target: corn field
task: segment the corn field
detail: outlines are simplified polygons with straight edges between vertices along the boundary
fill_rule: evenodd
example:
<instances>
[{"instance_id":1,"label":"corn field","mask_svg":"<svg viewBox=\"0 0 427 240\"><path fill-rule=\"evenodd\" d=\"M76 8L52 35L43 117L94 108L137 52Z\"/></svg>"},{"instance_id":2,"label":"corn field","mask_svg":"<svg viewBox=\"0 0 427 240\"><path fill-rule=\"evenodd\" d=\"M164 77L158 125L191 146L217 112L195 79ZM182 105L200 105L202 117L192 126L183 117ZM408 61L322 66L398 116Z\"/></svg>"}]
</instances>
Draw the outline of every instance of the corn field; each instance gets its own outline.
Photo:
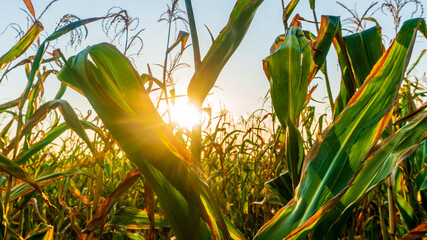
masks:
<instances>
[{"instance_id":1,"label":"corn field","mask_svg":"<svg viewBox=\"0 0 427 240\"><path fill-rule=\"evenodd\" d=\"M162 75L137 71L130 52L141 52L143 38L126 10L114 7L105 16L81 19L73 15L65 15L54 31L46 35L40 13L36 14L31 0L20 2L27 12L30 24L17 43L5 42L12 48L0 57L0 84L10 80L11 72L24 72L28 85L12 101L0 102L0 239L56 239L148 239L253 239L257 240L294 239L427 239L427 124L425 75L414 78L408 77L427 51L413 51L418 39L427 38L426 22L423 18L401 17L400 9L411 4L422 10L423 2L415 0L385 0L379 3L382 11L389 11L395 20L396 36L387 45L374 15L360 17L340 2L353 16L345 21L334 15L316 16L315 0L308 0L312 16L301 16L294 11L299 0L282 1L284 30L272 42L270 53L259 65L270 85L265 107L254 111L249 117L237 121L227 112L213 113L205 103L222 70L242 42L263 0L237 0L226 24L217 37L212 35L212 44L204 57L201 53L195 17L191 0L172 0L161 20L169 26ZM189 64L181 62L183 51L192 51L194 72L189 83L187 93L190 105L205 116L203 122L198 118L189 130L175 123L169 106L173 106L178 98L171 82L175 69ZM78 45L93 22L101 22L105 33L124 40L125 44L97 43L85 49ZM316 88L311 82L316 77L321 77L327 89L326 104L330 114L316 115L312 95ZM338 61L341 84L336 99L332 95L326 62L329 51ZM77 92L87 99L93 109L84 115L63 98L65 90ZM50 44L69 35L78 53L72 56L59 48L51 49ZM49 75L61 83L53 99L46 99L44 84ZM171 29L178 20L186 26L173 38ZM316 31L305 30L307 25L315 26ZM365 22L374 22L374 27L367 28ZM376 1L370 8L379 7Z\"/></svg>"}]
</instances>

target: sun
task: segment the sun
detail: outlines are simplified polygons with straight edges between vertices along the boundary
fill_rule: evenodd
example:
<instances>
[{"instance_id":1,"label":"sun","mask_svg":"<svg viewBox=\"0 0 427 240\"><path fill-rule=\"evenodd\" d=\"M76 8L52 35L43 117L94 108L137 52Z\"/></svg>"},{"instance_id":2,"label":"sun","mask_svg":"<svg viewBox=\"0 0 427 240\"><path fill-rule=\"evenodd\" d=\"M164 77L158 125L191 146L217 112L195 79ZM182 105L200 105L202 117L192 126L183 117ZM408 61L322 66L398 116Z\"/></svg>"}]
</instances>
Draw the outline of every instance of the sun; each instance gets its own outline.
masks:
<instances>
[{"instance_id":1,"label":"sun","mask_svg":"<svg viewBox=\"0 0 427 240\"><path fill-rule=\"evenodd\" d=\"M171 118L172 122L181 127L188 129L190 129L197 124L201 124L201 113L192 105L188 103L182 103L178 102L174 105L170 109Z\"/></svg>"}]
</instances>

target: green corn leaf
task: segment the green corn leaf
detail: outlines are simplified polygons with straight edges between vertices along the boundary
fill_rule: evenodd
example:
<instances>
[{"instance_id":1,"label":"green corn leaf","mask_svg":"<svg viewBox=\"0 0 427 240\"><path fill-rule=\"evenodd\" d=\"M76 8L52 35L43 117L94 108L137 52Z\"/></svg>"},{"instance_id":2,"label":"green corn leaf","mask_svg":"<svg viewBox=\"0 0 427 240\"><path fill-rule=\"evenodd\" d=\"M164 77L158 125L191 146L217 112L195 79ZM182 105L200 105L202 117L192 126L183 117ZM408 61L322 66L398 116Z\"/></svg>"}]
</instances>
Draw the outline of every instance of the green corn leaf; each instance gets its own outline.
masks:
<instances>
[{"instance_id":1,"label":"green corn leaf","mask_svg":"<svg viewBox=\"0 0 427 240\"><path fill-rule=\"evenodd\" d=\"M104 19L107 17L97 17L95 18L90 18L76 21L66 25L63 27L57 30L47 38L46 38L45 42L49 42L55 40L69 32L73 30L89 23Z\"/></svg>"},{"instance_id":2,"label":"green corn leaf","mask_svg":"<svg viewBox=\"0 0 427 240\"><path fill-rule=\"evenodd\" d=\"M80 88L80 87L73 77L62 77L60 80L65 84L84 96L84 94ZM74 74L72 73L70 68L63 67L60 72L61 76L71 76ZM70 57L67 61L65 58L60 51L60 54L64 61L69 66L71 66L73 61L74 57Z\"/></svg>"},{"instance_id":3,"label":"green corn leaf","mask_svg":"<svg viewBox=\"0 0 427 240\"><path fill-rule=\"evenodd\" d=\"M68 129L67 123L63 123L51 129L40 141L33 145L23 153L17 156L17 158L15 162L20 165L22 165L26 163L31 157L53 141L57 138Z\"/></svg>"},{"instance_id":4,"label":"green corn leaf","mask_svg":"<svg viewBox=\"0 0 427 240\"><path fill-rule=\"evenodd\" d=\"M95 177L91 175L91 174L87 172L82 170L73 169L71 170L57 172L45 175L35 179L34 181L38 184L38 186L42 187L54 181L68 177L79 175L84 175L93 179L95 179ZM30 193L34 191L34 187L28 183L21 183L21 184L14 186L11 191L10 196L10 200L11 202Z\"/></svg>"},{"instance_id":5,"label":"green corn leaf","mask_svg":"<svg viewBox=\"0 0 427 240\"><path fill-rule=\"evenodd\" d=\"M122 181L112 193L108 197L101 207L98 210L92 219L88 222L86 227L89 231L93 231L96 227L104 222L106 217L110 212L114 206L115 203L119 200L121 196L125 194L134 183L139 179L140 175L139 170L136 169L130 172L124 177Z\"/></svg>"},{"instance_id":6,"label":"green corn leaf","mask_svg":"<svg viewBox=\"0 0 427 240\"><path fill-rule=\"evenodd\" d=\"M420 54L417 59L412 66L407 72L406 74L409 75L416 66L418 66L418 65L420 61L427 51L427 49L424 49Z\"/></svg>"},{"instance_id":7,"label":"green corn leaf","mask_svg":"<svg viewBox=\"0 0 427 240\"><path fill-rule=\"evenodd\" d=\"M321 22L320 29L318 35L315 39L311 46L313 53L313 59L317 67L317 71L323 64L329 51L331 45L337 33L341 28L340 17L334 16L321 16Z\"/></svg>"},{"instance_id":8,"label":"green corn leaf","mask_svg":"<svg viewBox=\"0 0 427 240\"><path fill-rule=\"evenodd\" d=\"M6 157L0 154L0 169L15 177L16 178L21 180L29 184L37 190L41 195L44 201L50 206L50 202L42 191L40 187L34 179L25 171L17 164Z\"/></svg>"},{"instance_id":9,"label":"green corn leaf","mask_svg":"<svg viewBox=\"0 0 427 240\"><path fill-rule=\"evenodd\" d=\"M410 202L405 199L405 196L401 196L402 192L399 193L395 192L394 194L396 207L398 208L400 214L399 215L402 221L402 222L406 229L410 229L415 228L418 224L417 217L415 211L415 209L411 206ZM402 171L399 171L399 175L396 177L400 177L397 180L402 180ZM396 182L395 186L401 183L399 181L397 182Z\"/></svg>"},{"instance_id":10,"label":"green corn leaf","mask_svg":"<svg viewBox=\"0 0 427 240\"><path fill-rule=\"evenodd\" d=\"M35 154L41 150L49 144L56 139L70 127L67 123L63 123L57 126L56 126L49 130L47 134L39 141L30 147L30 148L23 152L18 155L16 160L15 162L19 165L21 165L25 163ZM98 128L94 128L93 124L88 123L88 122L83 120L79 120L83 128L91 129L95 129L96 130Z\"/></svg>"},{"instance_id":11,"label":"green corn leaf","mask_svg":"<svg viewBox=\"0 0 427 240\"><path fill-rule=\"evenodd\" d=\"M57 76L66 83L70 82L77 83L103 122L128 156L138 167L155 192L166 216L178 239L196 239L203 236L205 226L196 227L203 221L207 223L213 235L217 238L229 239L229 233L219 210L209 191L208 187L193 168L190 153L174 135L163 121L155 108L142 84L141 78L127 58L114 47L108 44L99 44L89 48L75 56Z\"/></svg>"},{"instance_id":12,"label":"green corn leaf","mask_svg":"<svg viewBox=\"0 0 427 240\"><path fill-rule=\"evenodd\" d=\"M274 108L281 125L286 129L286 147L287 155L286 159L288 168L292 181L293 189L299 181L299 174L302 166L303 152L301 136L296 126L296 120L304 105L308 88L309 79L314 77L315 70L316 66L313 60L312 52L305 37L300 29L296 27L291 27L287 32L277 50L263 61L264 69L270 82L271 90L271 95Z\"/></svg>"},{"instance_id":13,"label":"green corn leaf","mask_svg":"<svg viewBox=\"0 0 427 240\"><path fill-rule=\"evenodd\" d=\"M336 101L334 115L335 119L339 115L356 91L363 83L375 64L381 56L383 52L381 29L377 27L372 27L372 28L342 38L339 36L339 40L335 44L335 48L337 53L342 75L341 89Z\"/></svg>"},{"instance_id":14,"label":"green corn leaf","mask_svg":"<svg viewBox=\"0 0 427 240\"><path fill-rule=\"evenodd\" d=\"M415 179L415 182L417 187L417 191L422 191L427 189L427 166L425 166L417 175Z\"/></svg>"},{"instance_id":15,"label":"green corn leaf","mask_svg":"<svg viewBox=\"0 0 427 240\"><path fill-rule=\"evenodd\" d=\"M39 79L35 85L32 89L28 97L28 102L26 114L25 119L25 123L27 122L29 117L34 113L35 109L38 105L37 98L38 96L42 95L43 87L42 85L50 74L57 74L57 70L47 70L43 72L39 78Z\"/></svg>"},{"instance_id":16,"label":"green corn leaf","mask_svg":"<svg viewBox=\"0 0 427 240\"><path fill-rule=\"evenodd\" d=\"M397 132L386 139L376 147L374 151L365 158L363 164L353 177L354 179L348 189L344 194L335 208L330 211L326 217L323 224L318 227L316 231L321 232L327 232L328 236L332 236L337 237L343 227L344 227L346 218L353 214L353 208L362 200L365 195L379 184L398 166L400 162L413 152L426 137L427 121L427 114L423 114L406 125ZM330 224L335 221L333 225ZM342 217L343 221L340 221Z\"/></svg>"},{"instance_id":17,"label":"green corn leaf","mask_svg":"<svg viewBox=\"0 0 427 240\"><path fill-rule=\"evenodd\" d=\"M315 8L315 0L309 0L310 8L310 9L314 10Z\"/></svg>"},{"instance_id":18,"label":"green corn leaf","mask_svg":"<svg viewBox=\"0 0 427 240\"><path fill-rule=\"evenodd\" d=\"M345 44L346 48L357 84L356 89L363 85L364 81L371 71L373 67L383 54L383 50L381 30L376 27L372 27L359 33L354 34L344 37Z\"/></svg>"},{"instance_id":19,"label":"green corn leaf","mask_svg":"<svg viewBox=\"0 0 427 240\"><path fill-rule=\"evenodd\" d=\"M149 229L150 223L147 212L144 210L135 209L126 207L122 207L113 215L108 224L113 227L119 227L131 230L144 229ZM155 224L154 222L155 228L159 228L170 227L169 223L165 217L155 213L154 218Z\"/></svg>"},{"instance_id":20,"label":"green corn leaf","mask_svg":"<svg viewBox=\"0 0 427 240\"><path fill-rule=\"evenodd\" d=\"M286 130L286 159L287 165L292 181L294 189L298 183L304 155L302 138L297 126L297 119L306 102L307 96L308 86L311 81L324 62L331 44L337 31L340 27L339 18L331 16L322 16L321 29L318 36L311 44L303 31L296 27L291 27L286 33L284 37L279 36L275 41L271 49L273 53L263 61L264 70L270 82L272 102L278 118L281 124Z\"/></svg>"},{"instance_id":21,"label":"green corn leaf","mask_svg":"<svg viewBox=\"0 0 427 240\"><path fill-rule=\"evenodd\" d=\"M20 97L16 99L5 103L0 105L0 113L1 113L9 109L19 105L20 99L21 99Z\"/></svg>"},{"instance_id":22,"label":"green corn leaf","mask_svg":"<svg viewBox=\"0 0 427 240\"><path fill-rule=\"evenodd\" d=\"M372 216L366 221L363 228L364 228L365 232L365 239L368 240L374 240L381 239L381 227L378 220L376 216Z\"/></svg>"},{"instance_id":23,"label":"green corn leaf","mask_svg":"<svg viewBox=\"0 0 427 240\"><path fill-rule=\"evenodd\" d=\"M408 176L407 172L411 172L412 165L410 159L413 155L408 158L402 161L399 168L398 167L392 175L394 179L393 184L393 190L395 202L400 214L399 215L402 221L403 225L408 231L416 227L421 223L421 219L425 216L427 216L425 210L417 200L417 195L416 187L413 180L411 176Z\"/></svg>"},{"instance_id":24,"label":"green corn leaf","mask_svg":"<svg viewBox=\"0 0 427 240\"><path fill-rule=\"evenodd\" d=\"M235 227L228 218L224 216L224 220L227 227L230 233L231 238L235 240L242 240L246 239L244 235Z\"/></svg>"},{"instance_id":25,"label":"green corn leaf","mask_svg":"<svg viewBox=\"0 0 427 240\"><path fill-rule=\"evenodd\" d=\"M63 83L61 83L61 86L56 95L54 99L61 99L64 94L65 94L67 87L67 85Z\"/></svg>"},{"instance_id":26,"label":"green corn leaf","mask_svg":"<svg viewBox=\"0 0 427 240\"><path fill-rule=\"evenodd\" d=\"M366 79L364 84L351 99L343 111L330 128L325 131L322 137L313 147L305 159L300 182L296 190L295 197L268 222L259 231L255 239L302 239L321 222L323 216L337 205L342 197L347 191L353 181L353 177L363 163L363 157L376 144L390 119L391 113L403 75L408 64L418 28L427 37L427 33L424 19L413 19L405 22L392 45L382 56Z\"/></svg>"},{"instance_id":27,"label":"green corn leaf","mask_svg":"<svg viewBox=\"0 0 427 240\"><path fill-rule=\"evenodd\" d=\"M291 122L295 122L305 102L309 79L314 75L315 64L312 60L313 56L309 46L309 42L305 37L300 29L296 27L291 27L287 32L282 42L277 50L264 60L264 70L270 82L272 100L275 111L280 122L285 129Z\"/></svg>"},{"instance_id":28,"label":"green corn leaf","mask_svg":"<svg viewBox=\"0 0 427 240\"><path fill-rule=\"evenodd\" d=\"M36 21L23 37L14 47L1 57L0 58L0 71L10 62L22 55L33 43L38 37L43 30L43 26L40 22Z\"/></svg>"},{"instance_id":29,"label":"green corn leaf","mask_svg":"<svg viewBox=\"0 0 427 240\"><path fill-rule=\"evenodd\" d=\"M278 199L280 202L285 204L290 201L293 197L293 192L292 181L290 176L289 171L287 171L283 173L278 177L265 183L266 188L270 190L274 197Z\"/></svg>"},{"instance_id":30,"label":"green corn leaf","mask_svg":"<svg viewBox=\"0 0 427 240\"><path fill-rule=\"evenodd\" d=\"M115 234L116 239L122 239L137 240L144 240L148 238L144 238L140 233L136 233L130 232L120 228L116 229L115 229L114 233L112 230L111 232ZM103 234L109 233L110 231L106 231L104 230ZM116 233L118 232L122 234L122 235ZM109 236L108 234L107 236Z\"/></svg>"},{"instance_id":31,"label":"green corn leaf","mask_svg":"<svg viewBox=\"0 0 427 240\"><path fill-rule=\"evenodd\" d=\"M283 15L283 20L286 22L290 17L295 8L299 2L299 0L291 0L291 2L289 2L289 3L285 8L284 17ZM311 0L310 3L311 5Z\"/></svg>"},{"instance_id":32,"label":"green corn leaf","mask_svg":"<svg viewBox=\"0 0 427 240\"><path fill-rule=\"evenodd\" d=\"M105 17L99 17L97 18L93 18L85 19L73 22L57 30L47 38L43 42L40 46L35 56L31 67L31 71L27 81L29 81L28 86L25 91L22 97L21 96L20 109L23 109L24 104L27 99L31 89L31 87L43 61L43 57L46 50L47 44L51 41L55 40L73 30L89 23L100 20L105 19Z\"/></svg>"},{"instance_id":33,"label":"green corn leaf","mask_svg":"<svg viewBox=\"0 0 427 240\"><path fill-rule=\"evenodd\" d=\"M221 71L227 62L238 47L243 39L251 23L257 9L264 0L238 0L234 7L227 24L222 30L219 36L215 40L210 49L204 58L198 71L196 71L189 84L187 92L190 100L201 103L214 85Z\"/></svg>"},{"instance_id":34,"label":"green corn leaf","mask_svg":"<svg viewBox=\"0 0 427 240\"><path fill-rule=\"evenodd\" d=\"M98 159L98 154L94 146L87 135L82 124L79 119L77 115L71 106L66 100L57 99L48 102L42 105L34 114L31 118L34 116L38 116L43 115L46 116L47 112L53 109L58 108L63 116L65 121L70 128L87 144L93 155L97 160L99 164L103 165L100 159ZM42 117L39 118L37 117L35 121L38 122Z\"/></svg>"},{"instance_id":35,"label":"green corn leaf","mask_svg":"<svg viewBox=\"0 0 427 240\"><path fill-rule=\"evenodd\" d=\"M286 158L287 168L291 175L293 189L295 189L299 181L304 156L303 141L300 133L294 122L290 122L286 129Z\"/></svg>"}]
</instances>

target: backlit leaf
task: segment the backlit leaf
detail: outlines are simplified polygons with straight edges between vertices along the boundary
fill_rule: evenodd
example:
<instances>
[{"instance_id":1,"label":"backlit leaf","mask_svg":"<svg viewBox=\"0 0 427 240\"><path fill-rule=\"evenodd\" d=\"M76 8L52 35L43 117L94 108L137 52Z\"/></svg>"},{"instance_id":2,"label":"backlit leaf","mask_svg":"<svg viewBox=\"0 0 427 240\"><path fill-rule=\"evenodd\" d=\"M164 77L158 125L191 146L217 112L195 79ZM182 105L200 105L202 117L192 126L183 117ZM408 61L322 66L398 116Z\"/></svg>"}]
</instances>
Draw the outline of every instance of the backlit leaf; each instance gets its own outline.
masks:
<instances>
[{"instance_id":1,"label":"backlit leaf","mask_svg":"<svg viewBox=\"0 0 427 240\"><path fill-rule=\"evenodd\" d=\"M352 98L338 118L334 122L332 126L323 133L323 137L312 148L305 159L300 183L296 190L295 197L270 220L258 233L255 239L302 239L316 226L320 223L321 217L336 206L351 185L354 175L363 163L362 161L365 154L376 144L390 119L390 113L396 97L398 89L402 81L402 77L408 63L416 34L418 29L427 36L424 19L411 19L404 24L392 46L387 50L376 64L364 83Z\"/></svg>"},{"instance_id":2,"label":"backlit leaf","mask_svg":"<svg viewBox=\"0 0 427 240\"><path fill-rule=\"evenodd\" d=\"M1 57L0 58L0 70L1 70L11 61L17 58L23 54L33 43L38 37L39 35L43 30L42 24L39 22L35 22L32 26L27 32L14 47Z\"/></svg>"},{"instance_id":3,"label":"backlit leaf","mask_svg":"<svg viewBox=\"0 0 427 240\"><path fill-rule=\"evenodd\" d=\"M187 92L190 99L197 102L202 102L208 94L211 89L214 85L221 71L227 62L238 47L243 39L251 23L257 9L264 0L238 0L234 7L227 24L222 30L218 37L217 37L204 58L201 64L200 70L196 71L189 84Z\"/></svg>"}]
</instances>

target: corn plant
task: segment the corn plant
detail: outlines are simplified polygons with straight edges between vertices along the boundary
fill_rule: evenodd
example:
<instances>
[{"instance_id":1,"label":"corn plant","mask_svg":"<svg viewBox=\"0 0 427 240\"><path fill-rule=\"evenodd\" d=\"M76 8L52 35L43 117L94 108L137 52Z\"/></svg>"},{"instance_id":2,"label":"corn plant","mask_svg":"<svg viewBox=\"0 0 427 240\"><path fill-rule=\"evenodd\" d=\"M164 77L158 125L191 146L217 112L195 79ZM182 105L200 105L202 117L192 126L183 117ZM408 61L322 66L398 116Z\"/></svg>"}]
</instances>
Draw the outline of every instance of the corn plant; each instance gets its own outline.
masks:
<instances>
[{"instance_id":1,"label":"corn plant","mask_svg":"<svg viewBox=\"0 0 427 240\"><path fill-rule=\"evenodd\" d=\"M341 36L339 24L332 33L343 70L343 85L347 87L341 93L346 94L349 100L341 111L336 108L336 120L323 132L321 137L308 152L303 162L290 153L286 156L292 183L298 182L292 199L268 222L260 230L254 239L302 239L310 233L312 239L335 238L341 232L343 225L351 214L355 204L367 193L385 179L402 160L409 156L425 138L425 114L422 114L397 131L387 134L386 130L392 115L399 88L412 51L414 39L418 29L425 37L427 34L424 19L413 19L405 22L393 43L388 50L381 54L382 48L381 41L364 41L368 49L372 48L376 51L362 52L362 56L381 55L377 62L373 56L367 61L363 61L352 48L356 48L360 41L354 41L359 38L372 36L378 38L377 28L366 30L361 34L350 36L345 39ZM311 81L310 75L300 75L296 69L296 76L288 74L295 69L295 65L310 69L309 64L304 61L305 56L310 54L311 50L317 52L316 40L308 50L302 48L308 40L295 40L304 37L298 28L290 27L285 35L271 47L274 52L265 61L266 72L271 84L271 94L277 115L283 126L288 124L288 115L298 115L307 89L305 85L302 92L296 95L301 101L290 101L285 98L293 96L289 91L295 92L296 84L305 84ZM287 51L295 52L295 58L286 57ZM282 104L287 104L298 110L295 112ZM390 231L393 237L395 233L392 221ZM299 170L298 164L302 165L301 177L298 176ZM316 57L309 57L311 61L315 62ZM285 59L292 59L285 65ZM320 67L322 63L314 65Z\"/></svg>"},{"instance_id":2,"label":"corn plant","mask_svg":"<svg viewBox=\"0 0 427 240\"><path fill-rule=\"evenodd\" d=\"M427 230L426 134L425 87L421 78L412 78L411 73L425 53L421 52L413 66L408 67L417 32L427 36L425 21L420 18L408 20L402 26L391 46L384 48L380 25L366 29L363 18L357 18L357 28L349 36L344 36L340 17L322 16L318 24L314 1L309 1L317 33L311 33L302 27L308 21L297 14L289 23L298 1L282 2L285 33L276 38L262 66L270 83L271 109L264 107L237 122L224 112L218 116L210 115L206 125L198 124L190 132L164 121L160 108L161 103L173 104L177 96L170 87L175 67L181 66L180 58L190 37L192 42L195 72L188 87L188 97L200 109L222 69L242 41L261 1L237 0L226 25L203 58L200 54L195 18L190 0L186 0L187 20L183 16L176 0L172 1L165 18L169 29L162 77L156 78L151 72L139 74L130 59L129 49L134 41L141 41L138 30L130 37L132 19L124 9L114 8L105 17L82 20L72 16L45 39L39 37L44 27L29 0L25 4L34 24L12 49L0 58L0 70L4 71L0 82L12 71L24 68L29 82L19 98L0 105L0 116L7 120L0 131L1 239L8 239L194 239L342 239L363 237L367 239L416 239L424 236ZM91 22L104 19L104 30L123 22L124 28L115 28L114 37L126 36L122 51L108 43L96 44L67 59L60 50L48 51L50 42ZM316 117L316 109L309 104L316 86L309 86L319 71L324 75L332 114L330 120L326 114ZM341 87L337 98L333 101L326 66L326 56L333 45L341 72ZM72 88L88 99L96 113L78 114L62 97L67 88ZM44 85L49 76L57 76L62 84L53 100L43 101ZM188 24L190 32L181 31L175 41L171 41L170 27L178 18ZM37 47L35 56L22 56L29 53L32 45ZM161 91L157 104L151 94L156 91ZM170 56L176 51L176 57L169 62Z\"/></svg>"},{"instance_id":3,"label":"corn plant","mask_svg":"<svg viewBox=\"0 0 427 240\"><path fill-rule=\"evenodd\" d=\"M339 18L323 16L318 38L299 29L297 22L287 30L286 34L278 38L272 48L272 55L264 61L264 67L271 84L272 101L279 119L286 131L286 153L287 165L294 191L292 200L261 228L255 239L301 238L314 231L318 237L336 234L335 228L342 229L342 222L330 223L341 216L345 220L348 213L345 212L371 189L386 178L398 162L425 137L425 132L416 130L425 128L424 114L377 145L391 117L392 109L412 47L413 36L418 28L425 35L425 22L418 18L405 23L394 44L386 51L372 68L371 74L362 75L367 71L355 70L360 75L352 74L354 92L347 91L349 101L333 123L305 156L296 120L306 102L308 85L323 64L330 45L335 41L338 54L343 50ZM112 46L101 44L93 47L68 60L59 78L83 92L127 154L138 166L153 188L178 238L201 238L207 230L216 237L227 238L231 227L227 226L209 190L200 178L198 165L194 165L190 155L168 129L151 103L144 89L143 82L127 60ZM198 85L196 92L193 82L200 77L196 69L196 76L190 84L189 95L199 103L203 101L217 74L207 74L213 78L206 82L206 90L201 91L204 85ZM167 206L167 195L165 187L177 190L186 201L172 208ZM181 217L201 231L188 235L188 225L180 226ZM222 171L226 175L221 147L212 143L219 155ZM350 51L348 47L343 54L344 64L350 64ZM193 211L190 215L185 213L186 206L192 206ZM369 175L375 176L371 182L362 182ZM288 64L284 64L283 59L292 59ZM353 46L348 38L346 47ZM289 89L300 91L294 95ZM122 83L121 78L132 79ZM170 163L164 159L176 159ZM154 168L159 176L156 180ZM360 67L355 62L353 68ZM193 157L197 157L197 152L193 152ZM142 139L136 136L149 136ZM158 185L163 178L164 184ZM392 162L384 166L385 161ZM122 113L113 115L109 112ZM378 34L375 28L373 35ZM329 160L330 164L323 164Z\"/></svg>"}]
</instances>

